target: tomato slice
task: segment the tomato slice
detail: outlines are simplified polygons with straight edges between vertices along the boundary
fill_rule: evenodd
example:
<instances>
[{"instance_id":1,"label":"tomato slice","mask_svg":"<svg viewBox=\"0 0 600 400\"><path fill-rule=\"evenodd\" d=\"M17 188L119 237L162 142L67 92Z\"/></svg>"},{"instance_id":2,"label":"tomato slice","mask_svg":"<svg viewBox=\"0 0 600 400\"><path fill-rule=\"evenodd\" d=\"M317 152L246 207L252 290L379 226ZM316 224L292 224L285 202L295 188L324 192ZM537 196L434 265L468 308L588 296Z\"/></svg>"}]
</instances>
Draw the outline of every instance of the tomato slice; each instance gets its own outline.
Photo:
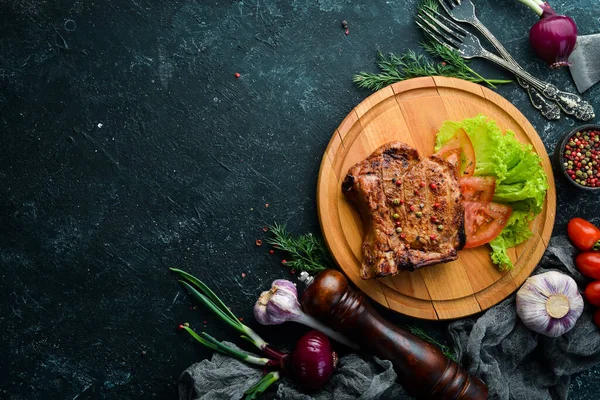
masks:
<instances>
[{"instance_id":1,"label":"tomato slice","mask_svg":"<svg viewBox=\"0 0 600 400\"><path fill-rule=\"evenodd\" d=\"M480 246L489 242L498 236L506 225L513 209L507 205L489 202L465 202L465 225L466 241L465 248L471 248Z\"/></svg>"},{"instance_id":2,"label":"tomato slice","mask_svg":"<svg viewBox=\"0 0 600 400\"><path fill-rule=\"evenodd\" d=\"M481 177L464 177L459 180L460 190L463 196L464 201L492 202L495 191L495 178L490 176L483 176Z\"/></svg>"},{"instance_id":3,"label":"tomato slice","mask_svg":"<svg viewBox=\"0 0 600 400\"><path fill-rule=\"evenodd\" d=\"M474 175L476 159L475 156L475 152L471 141L467 134L463 129L459 129L453 137L436 153L444 158L448 158L454 150L460 150L460 176L472 176Z\"/></svg>"}]
</instances>

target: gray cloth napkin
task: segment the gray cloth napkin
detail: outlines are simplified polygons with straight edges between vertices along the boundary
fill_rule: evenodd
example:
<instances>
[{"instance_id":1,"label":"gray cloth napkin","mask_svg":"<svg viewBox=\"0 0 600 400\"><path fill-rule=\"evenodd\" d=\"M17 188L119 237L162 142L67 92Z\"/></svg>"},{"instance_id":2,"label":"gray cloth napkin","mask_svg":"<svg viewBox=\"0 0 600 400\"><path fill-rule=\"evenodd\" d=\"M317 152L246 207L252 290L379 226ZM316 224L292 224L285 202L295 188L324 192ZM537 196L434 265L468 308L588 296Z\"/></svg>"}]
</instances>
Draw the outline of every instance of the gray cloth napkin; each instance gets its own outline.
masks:
<instances>
[{"instance_id":1,"label":"gray cloth napkin","mask_svg":"<svg viewBox=\"0 0 600 400\"><path fill-rule=\"evenodd\" d=\"M559 338L550 338L533 333L520 322L515 309L514 295L476 318L467 318L450 323L449 331L461 364L488 384L490 400L555 400L567 398L571 375L600 364L600 336L592 321L593 308L587 305L575 328ZM396 375L389 361L372 358L367 360L352 354L341 358L336 371L324 389L316 393L306 394L299 391L290 380L284 378L278 385L276 397L281 399L300 400L334 400L411 399L395 380ZM263 371L216 353L211 360L204 360L191 366L181 374L179 385L180 400L238 400L243 397L243 392L260 379ZM555 270L567 273L574 278L582 291L588 280L577 271L574 264L575 250L564 235L551 238L549 247L534 274Z\"/></svg>"}]
</instances>

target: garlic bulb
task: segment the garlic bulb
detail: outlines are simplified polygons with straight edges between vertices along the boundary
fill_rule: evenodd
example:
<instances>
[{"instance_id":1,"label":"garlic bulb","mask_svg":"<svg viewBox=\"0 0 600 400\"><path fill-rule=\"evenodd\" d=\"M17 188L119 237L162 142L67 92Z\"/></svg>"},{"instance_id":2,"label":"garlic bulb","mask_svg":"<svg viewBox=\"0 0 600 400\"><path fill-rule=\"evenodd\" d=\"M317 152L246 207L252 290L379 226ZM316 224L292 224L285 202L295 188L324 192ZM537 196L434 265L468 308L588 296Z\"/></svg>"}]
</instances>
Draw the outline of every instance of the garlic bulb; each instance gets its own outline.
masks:
<instances>
[{"instance_id":1,"label":"garlic bulb","mask_svg":"<svg viewBox=\"0 0 600 400\"><path fill-rule=\"evenodd\" d=\"M574 280L566 275L555 271L551 271L528 278L517 293L516 298L517 313L524 324L530 329L538 333L551 337L558 337L572 329L583 311L584 303Z\"/></svg>"}]
</instances>

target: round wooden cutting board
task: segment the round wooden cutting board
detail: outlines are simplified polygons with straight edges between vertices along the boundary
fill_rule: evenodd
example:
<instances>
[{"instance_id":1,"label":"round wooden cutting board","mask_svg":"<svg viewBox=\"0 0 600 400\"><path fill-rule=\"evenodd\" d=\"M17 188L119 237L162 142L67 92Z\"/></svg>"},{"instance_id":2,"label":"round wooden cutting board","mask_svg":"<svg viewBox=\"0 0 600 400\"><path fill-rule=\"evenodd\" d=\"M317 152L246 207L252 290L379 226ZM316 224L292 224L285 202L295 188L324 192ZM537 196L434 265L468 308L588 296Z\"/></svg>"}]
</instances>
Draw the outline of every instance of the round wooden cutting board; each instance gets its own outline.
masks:
<instances>
[{"instance_id":1,"label":"round wooden cutting board","mask_svg":"<svg viewBox=\"0 0 600 400\"><path fill-rule=\"evenodd\" d=\"M350 112L335 132L325 152L320 169L317 193L317 204L321 226L326 243L339 266L357 287L380 304L403 314L430 320L459 318L482 311L498 303L517 289L533 271L546 249L554 225L556 202L554 180L550 162L542 141L526 118L507 100L490 90L476 84L452 78L426 77L408 80L389 86L371 95ZM540 155L550 185L543 210L531 223L533 237L515 248L508 249L515 266L513 270L501 272L491 261L489 246L461 250L457 261L419 269L413 272L404 272L392 277L364 280L359 277L363 228L359 213L341 192L341 184L350 167L369 156L376 148L388 142L398 140L417 148L422 157L433 153L435 135L444 121L474 117L480 113L496 121L503 131L512 130L521 142L532 144L535 151Z\"/></svg>"}]
</instances>

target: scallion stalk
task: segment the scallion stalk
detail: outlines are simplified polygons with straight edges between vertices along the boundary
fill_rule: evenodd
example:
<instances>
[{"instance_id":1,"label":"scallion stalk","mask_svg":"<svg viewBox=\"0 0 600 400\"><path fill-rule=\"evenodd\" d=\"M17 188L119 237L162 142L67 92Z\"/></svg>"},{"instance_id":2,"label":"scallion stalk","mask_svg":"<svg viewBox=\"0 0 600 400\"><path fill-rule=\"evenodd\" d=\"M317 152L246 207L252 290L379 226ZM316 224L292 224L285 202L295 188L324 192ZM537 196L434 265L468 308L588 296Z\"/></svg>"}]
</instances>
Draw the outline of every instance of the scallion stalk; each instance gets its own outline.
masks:
<instances>
[{"instance_id":1,"label":"scallion stalk","mask_svg":"<svg viewBox=\"0 0 600 400\"><path fill-rule=\"evenodd\" d=\"M284 368L288 355L273 348L253 330L249 327L241 322L214 292L210 288L197 278L186 272L176 268L170 268L170 270L176 273L185 280L179 281L187 290L191 295L203 304L223 321L239 332L242 338L250 342L263 352L267 356L276 359L279 367Z\"/></svg>"}]
</instances>

